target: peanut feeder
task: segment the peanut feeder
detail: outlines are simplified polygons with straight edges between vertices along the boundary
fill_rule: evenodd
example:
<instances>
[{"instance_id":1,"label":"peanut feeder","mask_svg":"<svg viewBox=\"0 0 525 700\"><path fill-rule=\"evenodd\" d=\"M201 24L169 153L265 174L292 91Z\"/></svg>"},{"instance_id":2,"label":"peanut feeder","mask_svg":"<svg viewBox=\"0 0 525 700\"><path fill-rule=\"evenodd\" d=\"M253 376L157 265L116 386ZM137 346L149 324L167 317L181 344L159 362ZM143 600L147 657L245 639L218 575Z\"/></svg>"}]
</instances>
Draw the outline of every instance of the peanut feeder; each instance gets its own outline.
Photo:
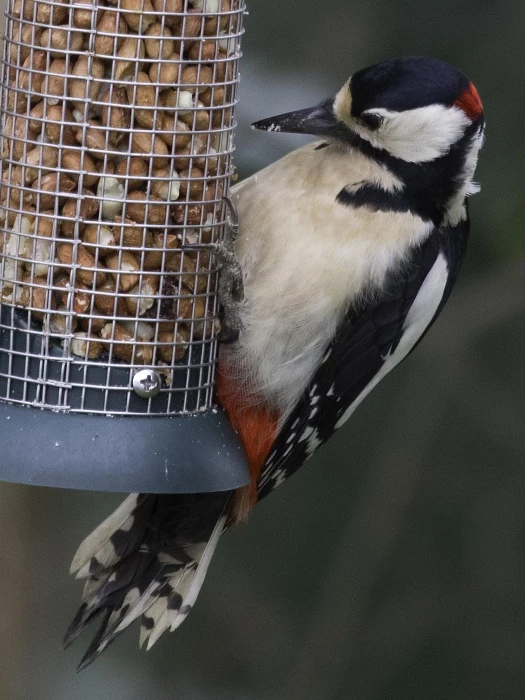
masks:
<instances>
[{"instance_id":1,"label":"peanut feeder","mask_svg":"<svg viewBox=\"0 0 525 700\"><path fill-rule=\"evenodd\" d=\"M235 488L249 480L240 449L225 417L212 405L218 337L217 248L225 229L226 209L224 200L232 173L231 158L244 0L104 0L68 3L57 0L8 0L0 102L1 136L0 230L0 423L5 451L0 479L22 482L103 490L199 491Z\"/></svg>"}]
</instances>

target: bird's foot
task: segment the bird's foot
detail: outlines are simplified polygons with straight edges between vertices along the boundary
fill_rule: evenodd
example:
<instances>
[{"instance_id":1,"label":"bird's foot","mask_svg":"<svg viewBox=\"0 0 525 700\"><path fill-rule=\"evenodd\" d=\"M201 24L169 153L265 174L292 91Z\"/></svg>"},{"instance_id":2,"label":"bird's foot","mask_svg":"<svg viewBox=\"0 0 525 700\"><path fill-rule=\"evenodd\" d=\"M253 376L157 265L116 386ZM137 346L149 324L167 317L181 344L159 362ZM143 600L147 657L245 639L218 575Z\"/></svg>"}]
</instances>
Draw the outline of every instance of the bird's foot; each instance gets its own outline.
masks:
<instances>
[{"instance_id":1,"label":"bird's foot","mask_svg":"<svg viewBox=\"0 0 525 700\"><path fill-rule=\"evenodd\" d=\"M242 326L240 318L239 306L244 297L243 272L235 253L235 243L239 229L238 217L236 209L230 198L224 197L227 208L227 220L224 238L218 249L218 259L220 271L218 293L221 306L221 332L218 339L223 343L232 343L238 339Z\"/></svg>"}]
</instances>

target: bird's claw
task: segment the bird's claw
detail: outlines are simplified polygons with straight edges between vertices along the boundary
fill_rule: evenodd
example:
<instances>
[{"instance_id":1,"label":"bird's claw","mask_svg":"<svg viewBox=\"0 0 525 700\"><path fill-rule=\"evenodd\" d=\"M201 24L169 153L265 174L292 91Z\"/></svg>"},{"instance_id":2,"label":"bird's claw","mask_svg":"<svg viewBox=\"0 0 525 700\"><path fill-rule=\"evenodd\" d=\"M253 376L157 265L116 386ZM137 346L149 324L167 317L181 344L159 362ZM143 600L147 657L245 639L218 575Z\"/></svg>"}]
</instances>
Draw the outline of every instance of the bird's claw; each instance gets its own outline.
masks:
<instances>
[{"instance_id":1,"label":"bird's claw","mask_svg":"<svg viewBox=\"0 0 525 700\"><path fill-rule=\"evenodd\" d=\"M244 290L242 269L235 254L235 243L239 229L238 215L235 206L229 197L225 197L227 212L226 224L224 237L218 249L218 260L220 272L218 289L219 299L221 306L221 332L219 336L219 341L225 343L232 343L238 339L241 329L239 306L244 297Z\"/></svg>"}]
</instances>

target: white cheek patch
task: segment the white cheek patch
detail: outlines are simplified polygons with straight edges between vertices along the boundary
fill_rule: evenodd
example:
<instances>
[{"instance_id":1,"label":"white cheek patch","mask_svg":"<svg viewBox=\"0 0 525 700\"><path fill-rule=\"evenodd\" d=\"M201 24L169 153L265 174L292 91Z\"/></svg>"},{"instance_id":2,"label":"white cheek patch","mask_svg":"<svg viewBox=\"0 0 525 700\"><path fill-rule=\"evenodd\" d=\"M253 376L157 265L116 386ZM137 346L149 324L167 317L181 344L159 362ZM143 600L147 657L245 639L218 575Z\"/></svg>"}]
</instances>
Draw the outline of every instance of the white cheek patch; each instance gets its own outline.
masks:
<instances>
[{"instance_id":1,"label":"white cheek patch","mask_svg":"<svg viewBox=\"0 0 525 700\"><path fill-rule=\"evenodd\" d=\"M381 128L376 132L371 132L356 122L352 128L363 138L371 143L374 147L385 150L395 157L406 161L415 163L431 161L447 153L453 144L461 138L465 129L471 122L462 110L456 107L446 107L442 105L437 104L400 112L391 111L383 108L367 110L384 117L384 122Z\"/></svg>"}]
</instances>

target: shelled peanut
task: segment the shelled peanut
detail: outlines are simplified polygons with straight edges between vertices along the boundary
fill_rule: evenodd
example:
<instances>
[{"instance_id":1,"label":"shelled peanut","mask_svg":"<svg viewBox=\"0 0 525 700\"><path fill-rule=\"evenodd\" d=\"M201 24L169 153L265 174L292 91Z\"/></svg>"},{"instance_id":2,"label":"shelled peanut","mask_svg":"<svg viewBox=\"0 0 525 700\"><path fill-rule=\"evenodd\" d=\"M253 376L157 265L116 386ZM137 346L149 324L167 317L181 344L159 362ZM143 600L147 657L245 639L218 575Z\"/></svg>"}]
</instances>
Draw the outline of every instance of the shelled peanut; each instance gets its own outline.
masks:
<instances>
[{"instance_id":1,"label":"shelled peanut","mask_svg":"<svg viewBox=\"0 0 525 700\"><path fill-rule=\"evenodd\" d=\"M190 342L213 336L218 330L213 299L216 265L207 245L216 242L215 222L222 215L222 199L228 176L237 37L239 0L110 0L48 4L31 0L11 0L7 32L6 71L7 79L1 145L0 220L3 260L0 270L0 301L31 309L32 319L43 323L52 334L69 337L71 352L91 360L109 353L111 357L136 364L169 363L182 359Z\"/></svg>"}]
</instances>

